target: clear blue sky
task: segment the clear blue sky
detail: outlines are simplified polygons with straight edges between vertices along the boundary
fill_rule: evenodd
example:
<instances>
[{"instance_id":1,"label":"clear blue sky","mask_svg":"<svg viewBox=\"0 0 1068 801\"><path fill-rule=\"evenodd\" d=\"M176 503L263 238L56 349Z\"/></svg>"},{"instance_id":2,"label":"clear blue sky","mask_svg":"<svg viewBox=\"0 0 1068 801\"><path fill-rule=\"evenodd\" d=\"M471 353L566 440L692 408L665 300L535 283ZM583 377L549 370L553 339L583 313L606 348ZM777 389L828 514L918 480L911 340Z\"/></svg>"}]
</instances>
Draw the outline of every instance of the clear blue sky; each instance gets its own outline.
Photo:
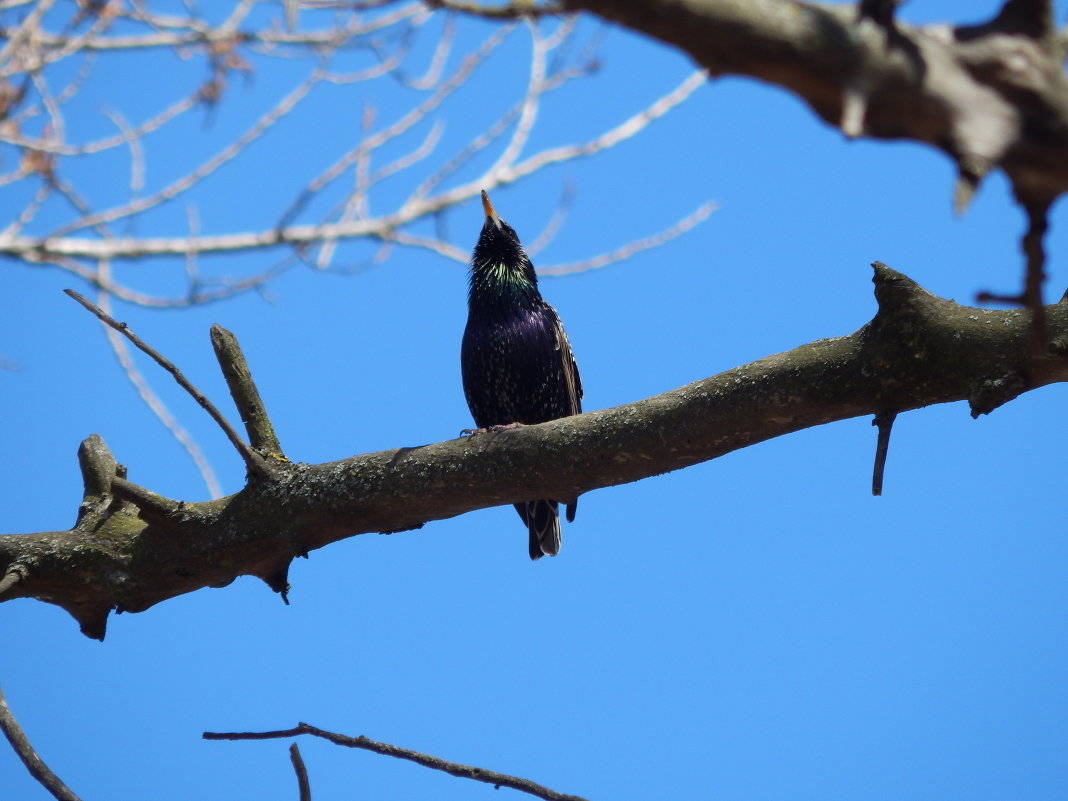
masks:
<instances>
[{"instance_id":1,"label":"clear blue sky","mask_svg":"<svg viewBox=\"0 0 1068 801\"><path fill-rule=\"evenodd\" d=\"M296 799L286 742L205 743L201 731L289 728L299 720L519 776L593 799L714 798L735 801L1044 801L1068 797L1068 547L1063 512L1067 387L1032 392L977 421L962 402L904 414L894 428L883 498L869 495L875 436L868 417L804 431L680 472L584 496L559 558L529 562L523 530L511 508L489 509L399 535L352 537L292 565L290 607L251 577L111 619L105 643L87 640L64 611L29 599L0 605L0 684L41 755L84 800ZM940 295L969 303L979 290L1014 292L1020 284L1020 216L1000 175L988 180L963 220L951 215L952 165L936 151L914 145L847 141L781 90L734 78L715 81L639 137L607 153L495 192L497 210L529 241L546 225L565 179L579 191L564 229L535 264L574 261L659 230L710 198L722 208L686 236L618 265L541 284L566 323L582 372L588 410L636 400L815 339L852 333L874 314L869 262L878 258ZM179 312L120 307L117 312L223 407L229 402L209 348L208 325L217 321L239 335L288 456L307 463L450 438L469 424L457 360L466 311L464 266L427 253L396 249L385 263L367 266L368 248L351 247L348 271L290 270L259 295ZM0 354L20 369L0 372L0 425L6 469L0 492L3 532L61 529L72 525L82 490L74 453L83 437L99 432L135 481L172 498L204 500L207 490L187 456L135 395L92 318L60 293L72 276L8 263L1 272ZM229 169L197 203L204 233L218 233L281 209L285 178L310 172L356 137L362 102L372 99L385 121L397 100L355 86L329 90L306 121L290 125L271 156ZM651 41L609 28L599 75L551 98L531 148L577 140L621 120L675 85L693 69L685 58ZM493 799L509 794L381 757L302 740L315 799ZM202 117L150 153L150 187L172 179L167 152L212 152L200 139L244 128L273 93L276 68L265 66L246 87L239 80L206 125ZM106 132L101 106L152 110L169 85L191 87L187 65L145 70L131 56L86 94L75 124ZM483 81L442 113L457 142L522 91L526 42L521 31L499 52ZM241 488L244 468L214 425L149 362L137 363L209 455L227 494ZM997 4L914 0L901 13L913 21L984 19ZM46 798L10 752L0 747L0 796L16 801ZM1066 212L1058 206L1049 238L1051 299L1068 287ZM179 289L182 265L119 265L129 282L153 292ZM449 217L451 241L469 250L482 222L476 202ZM79 174L102 201L125 192L106 160ZM186 201L151 219L152 233L183 234ZM404 181L383 185L379 211L404 194ZM0 209L16 209L17 192L0 187ZM469 42L490 27L466 22ZM235 259L235 274L264 265Z\"/></svg>"}]
</instances>

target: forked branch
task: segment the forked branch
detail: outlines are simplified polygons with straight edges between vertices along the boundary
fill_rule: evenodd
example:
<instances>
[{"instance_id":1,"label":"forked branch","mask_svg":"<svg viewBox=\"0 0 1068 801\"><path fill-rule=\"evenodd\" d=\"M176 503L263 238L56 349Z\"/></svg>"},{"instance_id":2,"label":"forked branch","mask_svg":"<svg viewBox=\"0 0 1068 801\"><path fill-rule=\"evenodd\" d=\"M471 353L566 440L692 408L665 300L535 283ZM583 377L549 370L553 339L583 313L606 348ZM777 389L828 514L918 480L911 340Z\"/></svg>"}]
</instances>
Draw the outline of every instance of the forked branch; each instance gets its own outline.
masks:
<instances>
[{"instance_id":1,"label":"forked branch","mask_svg":"<svg viewBox=\"0 0 1068 801\"><path fill-rule=\"evenodd\" d=\"M129 481L96 437L85 446L97 454L88 467L86 513L72 531L0 536L0 575L19 573L0 598L35 597L58 604L75 616L88 636L102 637L110 610L142 611L160 601L207 586L223 586L239 575L256 575L284 594L287 568L293 558L354 534L405 530L488 506L516 503L531 497L566 498L686 467L762 441L816 425L862 415L896 415L931 404L967 399L973 415L985 414L1025 392L1068 377L1068 301L1045 307L1049 344L1040 355L1033 351L1028 311L969 308L931 295L904 276L876 262L874 282L879 309L873 321L851 335L810 343L642 401L500 433L355 456L333 463L310 465L272 459L270 475L217 502L191 503L166 499Z\"/></svg>"},{"instance_id":2,"label":"forked branch","mask_svg":"<svg viewBox=\"0 0 1068 801\"><path fill-rule=\"evenodd\" d=\"M188 380L174 364L148 345L129 328L126 323L117 321L76 291L68 289L65 293L95 315L104 323L130 340L136 347L149 356L168 372L183 389L187 391L220 427L243 459L250 474L259 477L265 477L269 471L263 457L244 442L228 421L207 397ZM236 339L232 345L236 347Z\"/></svg>"},{"instance_id":3,"label":"forked branch","mask_svg":"<svg viewBox=\"0 0 1068 801\"><path fill-rule=\"evenodd\" d=\"M359 749L412 762L454 776L493 785L495 788L506 787L549 801L587 801L578 796L561 793L529 780L481 768L445 760L434 756L360 736L355 737L331 732L302 722L292 729L260 732L203 732L203 738L207 740L260 740L286 738L307 735L321 738L340 746Z\"/></svg>"}]
</instances>

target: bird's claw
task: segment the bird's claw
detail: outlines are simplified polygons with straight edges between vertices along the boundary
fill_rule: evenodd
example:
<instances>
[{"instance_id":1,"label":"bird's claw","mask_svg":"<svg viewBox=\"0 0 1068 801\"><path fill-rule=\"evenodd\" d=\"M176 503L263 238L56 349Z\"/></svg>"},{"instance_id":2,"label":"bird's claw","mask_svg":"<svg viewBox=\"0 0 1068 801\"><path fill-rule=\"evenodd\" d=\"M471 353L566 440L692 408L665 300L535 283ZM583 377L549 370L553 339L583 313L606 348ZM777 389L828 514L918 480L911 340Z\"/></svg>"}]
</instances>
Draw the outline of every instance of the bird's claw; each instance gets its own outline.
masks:
<instances>
[{"instance_id":1,"label":"bird's claw","mask_svg":"<svg viewBox=\"0 0 1068 801\"><path fill-rule=\"evenodd\" d=\"M498 433L523 427L527 425L519 422L513 422L508 424L488 426L483 428L469 429L461 429L461 436L473 436L478 434L491 433Z\"/></svg>"}]
</instances>

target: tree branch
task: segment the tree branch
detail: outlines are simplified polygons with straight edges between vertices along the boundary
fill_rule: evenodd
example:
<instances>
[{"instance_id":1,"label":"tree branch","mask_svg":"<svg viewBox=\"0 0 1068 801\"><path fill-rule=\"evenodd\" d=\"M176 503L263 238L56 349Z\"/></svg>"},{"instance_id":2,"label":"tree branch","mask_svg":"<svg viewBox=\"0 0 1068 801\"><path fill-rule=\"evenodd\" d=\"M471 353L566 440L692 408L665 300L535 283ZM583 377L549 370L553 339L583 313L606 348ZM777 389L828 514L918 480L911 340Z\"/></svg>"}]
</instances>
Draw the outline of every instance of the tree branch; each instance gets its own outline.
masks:
<instances>
[{"instance_id":1,"label":"tree branch","mask_svg":"<svg viewBox=\"0 0 1068 801\"><path fill-rule=\"evenodd\" d=\"M268 472L264 459L244 442L226 419L218 410L178 369L175 365L141 340L125 323L117 321L94 304L75 291L67 289L65 293L95 315L106 324L123 335L172 375L175 380L212 418L231 442L242 458L251 474L262 477Z\"/></svg>"},{"instance_id":2,"label":"tree branch","mask_svg":"<svg viewBox=\"0 0 1068 801\"><path fill-rule=\"evenodd\" d=\"M896 418L896 412L886 414L876 414L871 424L877 427L878 432L876 453L873 471L872 494L879 497L882 493L885 466L893 423Z\"/></svg>"},{"instance_id":3,"label":"tree branch","mask_svg":"<svg viewBox=\"0 0 1068 801\"><path fill-rule=\"evenodd\" d=\"M293 737L305 734L325 739L337 745L364 750L408 761L455 776L494 785L496 788L507 787L550 801L586 801L578 796L564 794L525 779L476 767L448 761L431 755L373 740L364 736L353 737L323 730L302 722L292 729L266 732L203 732L203 738L209 740L260 740Z\"/></svg>"},{"instance_id":4,"label":"tree branch","mask_svg":"<svg viewBox=\"0 0 1068 801\"><path fill-rule=\"evenodd\" d=\"M251 446L258 451L274 454L279 457L283 456L282 448L258 391L236 337L233 333L216 324L211 327L211 340L219 363L240 417L245 424Z\"/></svg>"},{"instance_id":5,"label":"tree branch","mask_svg":"<svg viewBox=\"0 0 1068 801\"><path fill-rule=\"evenodd\" d=\"M299 795L299 801L311 801L311 795L310 784L307 770L300 753L298 745L294 742L290 746L289 752L291 761L297 778Z\"/></svg>"},{"instance_id":6,"label":"tree branch","mask_svg":"<svg viewBox=\"0 0 1068 801\"><path fill-rule=\"evenodd\" d=\"M57 801L81 801L78 797L53 773L38 755L9 707L0 688L0 729L30 773Z\"/></svg>"},{"instance_id":7,"label":"tree branch","mask_svg":"<svg viewBox=\"0 0 1068 801\"><path fill-rule=\"evenodd\" d=\"M933 296L901 274L875 262L875 292L879 307L875 319L851 335L810 343L636 403L499 433L361 455L328 464L272 463L271 475L228 497L203 503L174 502L128 481L118 467L108 493L94 501L94 522L69 531L0 536L0 576L23 571L0 598L35 597L67 608L88 636L102 638L109 610L142 611L163 600L208 586L224 586L240 575L256 575L282 593L291 558L356 534L406 530L478 509L538 497L565 498L683 468L768 439L829 422L867 414L891 415L937 403L968 399L973 416L989 412L1026 391L1068 378L1068 301L1045 307L1049 344L1041 355L1032 351L1030 315L1026 310L975 309ZM109 463L102 456L87 485L97 489Z\"/></svg>"},{"instance_id":8,"label":"tree branch","mask_svg":"<svg viewBox=\"0 0 1068 801\"><path fill-rule=\"evenodd\" d=\"M709 0L685 3L658 0L638 4L617 0L565 0L568 10L591 12L680 48L714 75L743 74L783 86L807 102L822 119L842 128L851 92L861 105L856 134L883 139L910 139L936 146L964 168L965 161L977 159L1004 169L1020 197L1055 197L1068 189L1068 88L1058 47L1041 20L1032 19L1047 3L1008 2L1000 15L986 25L953 27L943 25L913 26L894 20L895 40L888 48L887 25L874 23L850 4L822 4L792 0Z\"/></svg>"},{"instance_id":9,"label":"tree branch","mask_svg":"<svg viewBox=\"0 0 1068 801\"><path fill-rule=\"evenodd\" d=\"M429 7L453 11L489 19L502 20L521 18L535 18L548 15L559 15L564 13L564 7L555 3L539 3L535 0L517 0L501 5L487 5L476 2L468 2L464 0L424 0Z\"/></svg>"},{"instance_id":10,"label":"tree branch","mask_svg":"<svg viewBox=\"0 0 1068 801\"><path fill-rule=\"evenodd\" d=\"M1052 22L1052 4L1046 0L1007 0L994 20L981 25L951 27L946 25L910 26L893 18L893 2L865 0L859 4L824 4L794 0L730 0L623 2L616 0L562 0L568 11L588 11L682 49L713 75L742 74L782 86L802 99L824 120L848 136L912 140L934 146L952 158L959 169L953 204L963 212L982 179L994 168L1002 168L1029 220L1023 290L1012 299L1032 310L1035 341L1044 340L1041 294L1045 210L1068 189L1068 80L1063 69L1064 51Z\"/></svg>"}]
</instances>

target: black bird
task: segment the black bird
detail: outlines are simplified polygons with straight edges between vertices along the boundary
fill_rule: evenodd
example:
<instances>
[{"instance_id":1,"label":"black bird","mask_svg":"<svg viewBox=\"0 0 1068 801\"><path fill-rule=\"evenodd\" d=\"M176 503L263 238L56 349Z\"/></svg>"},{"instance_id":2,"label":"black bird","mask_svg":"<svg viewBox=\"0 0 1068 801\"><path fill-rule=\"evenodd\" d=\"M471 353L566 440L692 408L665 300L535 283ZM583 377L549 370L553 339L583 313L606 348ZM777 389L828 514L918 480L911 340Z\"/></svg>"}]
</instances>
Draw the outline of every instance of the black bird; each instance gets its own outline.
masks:
<instances>
[{"instance_id":1,"label":"black bird","mask_svg":"<svg viewBox=\"0 0 1068 801\"><path fill-rule=\"evenodd\" d=\"M581 384L575 359L558 314L540 295L534 268L513 228L499 218L484 190L481 195L486 218L472 256L469 293L469 314L461 349L462 377L467 404L479 429L516 424L535 424L580 413ZM534 500L514 505L529 530L529 554L532 559L558 554L561 542L558 503L554 500ZM578 501L567 502L567 520L573 521Z\"/></svg>"}]
</instances>

